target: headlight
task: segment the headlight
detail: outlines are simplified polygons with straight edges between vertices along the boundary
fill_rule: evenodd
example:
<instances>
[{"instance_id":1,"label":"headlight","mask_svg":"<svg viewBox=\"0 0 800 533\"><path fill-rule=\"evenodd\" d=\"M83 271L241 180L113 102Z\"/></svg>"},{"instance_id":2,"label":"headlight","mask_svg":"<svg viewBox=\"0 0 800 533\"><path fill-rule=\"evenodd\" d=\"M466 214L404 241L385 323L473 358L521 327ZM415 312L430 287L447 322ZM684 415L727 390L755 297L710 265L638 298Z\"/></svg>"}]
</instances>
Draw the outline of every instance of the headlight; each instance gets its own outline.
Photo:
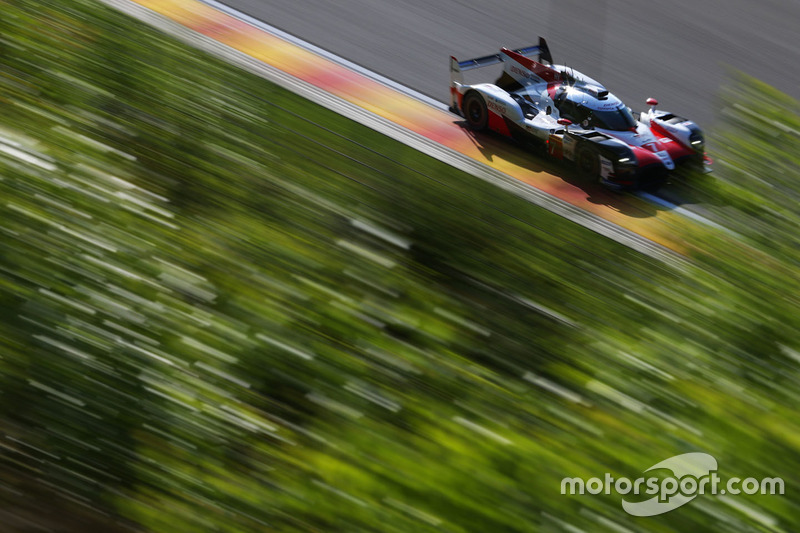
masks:
<instances>
[{"instance_id":1,"label":"headlight","mask_svg":"<svg viewBox=\"0 0 800 533\"><path fill-rule=\"evenodd\" d=\"M692 148L698 151L702 150L704 147L704 138L699 132L695 132L691 135L689 140Z\"/></svg>"},{"instance_id":2,"label":"headlight","mask_svg":"<svg viewBox=\"0 0 800 533\"><path fill-rule=\"evenodd\" d=\"M631 155L617 159L614 171L616 178L632 176L635 174L638 168L635 156Z\"/></svg>"}]
</instances>

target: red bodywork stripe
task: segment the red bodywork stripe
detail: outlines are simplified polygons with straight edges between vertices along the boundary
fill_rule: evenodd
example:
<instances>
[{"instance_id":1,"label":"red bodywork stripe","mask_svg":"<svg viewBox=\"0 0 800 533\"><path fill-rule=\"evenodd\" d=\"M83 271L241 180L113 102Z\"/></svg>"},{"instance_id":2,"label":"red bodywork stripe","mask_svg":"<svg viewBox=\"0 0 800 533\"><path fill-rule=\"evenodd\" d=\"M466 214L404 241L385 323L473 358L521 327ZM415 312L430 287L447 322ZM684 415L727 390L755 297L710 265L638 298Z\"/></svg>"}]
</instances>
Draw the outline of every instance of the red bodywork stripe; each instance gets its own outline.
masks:
<instances>
[{"instance_id":1,"label":"red bodywork stripe","mask_svg":"<svg viewBox=\"0 0 800 533\"><path fill-rule=\"evenodd\" d=\"M488 127L492 130L506 136L511 137L511 134L505 121L503 117L499 114L489 109L488 112Z\"/></svg>"},{"instance_id":2,"label":"red bodywork stripe","mask_svg":"<svg viewBox=\"0 0 800 533\"><path fill-rule=\"evenodd\" d=\"M547 91L550 98L554 100L555 100L556 90L563 84L559 81L555 81L557 82L549 82L547 87Z\"/></svg>"},{"instance_id":3,"label":"red bodywork stripe","mask_svg":"<svg viewBox=\"0 0 800 533\"><path fill-rule=\"evenodd\" d=\"M550 135L547 142L547 146L548 154L552 157L559 160L563 159L563 137L555 135Z\"/></svg>"},{"instance_id":4,"label":"red bodywork stripe","mask_svg":"<svg viewBox=\"0 0 800 533\"><path fill-rule=\"evenodd\" d=\"M457 105L460 110L462 106L463 95L459 92L458 91L456 87L452 87L450 88L451 94L456 96Z\"/></svg>"},{"instance_id":5,"label":"red bodywork stripe","mask_svg":"<svg viewBox=\"0 0 800 533\"><path fill-rule=\"evenodd\" d=\"M562 83L560 73L554 69L548 66L506 48L502 48L501 51L502 52L525 68L529 70L542 79L547 83L547 89L549 97L554 99L556 90Z\"/></svg>"},{"instance_id":6,"label":"red bodywork stripe","mask_svg":"<svg viewBox=\"0 0 800 533\"><path fill-rule=\"evenodd\" d=\"M505 54L512 59L544 80L549 83L559 81L559 73L554 69L541 63L524 56L506 48L502 48L501 52Z\"/></svg>"},{"instance_id":7,"label":"red bodywork stripe","mask_svg":"<svg viewBox=\"0 0 800 533\"><path fill-rule=\"evenodd\" d=\"M660 143L673 159L674 160L686 156L694 154L694 150L687 146L679 140L667 130L660 125L652 121L650 127L652 133L659 139L667 138L672 140L674 142L662 142Z\"/></svg>"},{"instance_id":8,"label":"red bodywork stripe","mask_svg":"<svg viewBox=\"0 0 800 533\"><path fill-rule=\"evenodd\" d=\"M660 158L654 153L650 150L646 148L637 146L630 146L633 151L636 158L639 168L655 164L663 165Z\"/></svg>"}]
</instances>

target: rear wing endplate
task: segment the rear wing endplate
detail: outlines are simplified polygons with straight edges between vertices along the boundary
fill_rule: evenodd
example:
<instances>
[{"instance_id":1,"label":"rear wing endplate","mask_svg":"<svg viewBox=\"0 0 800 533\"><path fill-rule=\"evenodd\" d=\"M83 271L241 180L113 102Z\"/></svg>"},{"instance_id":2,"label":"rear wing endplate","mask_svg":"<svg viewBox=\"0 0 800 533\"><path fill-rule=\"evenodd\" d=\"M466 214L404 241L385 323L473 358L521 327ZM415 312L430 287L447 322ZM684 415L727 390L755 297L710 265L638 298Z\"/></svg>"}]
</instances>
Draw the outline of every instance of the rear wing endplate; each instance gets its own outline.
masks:
<instances>
[{"instance_id":1,"label":"rear wing endplate","mask_svg":"<svg viewBox=\"0 0 800 533\"><path fill-rule=\"evenodd\" d=\"M505 61L505 55L500 53L462 61L456 61L460 71L465 71L492 65ZM547 44L545 39L540 36L538 45L530 46L518 49L514 49L513 51L527 57L537 56L537 61L545 61L552 65L552 58Z\"/></svg>"},{"instance_id":2,"label":"rear wing endplate","mask_svg":"<svg viewBox=\"0 0 800 533\"><path fill-rule=\"evenodd\" d=\"M459 61L453 56L450 57L450 74L451 102L453 107L455 107L455 90L456 84L463 85L464 83L463 72L469 70L480 68L500 63L505 61L507 57L504 53L497 53L497 54L480 57L463 61ZM549 48L545 39L539 36L539 44L513 50L515 52L524 56L529 57L535 56L537 61L542 62L546 62L552 65L552 57Z\"/></svg>"},{"instance_id":3,"label":"rear wing endplate","mask_svg":"<svg viewBox=\"0 0 800 533\"><path fill-rule=\"evenodd\" d=\"M450 66L451 88L456 82L463 84L463 79L462 72L497 64L505 61L507 56L501 53L485 56L462 61L458 61L455 57L451 56ZM539 44L512 50L517 53L529 57L536 56L536 60L540 62L544 61L552 65L552 57L549 48L545 39L539 36Z\"/></svg>"},{"instance_id":4,"label":"rear wing endplate","mask_svg":"<svg viewBox=\"0 0 800 533\"><path fill-rule=\"evenodd\" d=\"M505 61L505 54L499 53L492 55L486 56L458 62L458 66L461 71L465 71L492 65ZM546 61L552 64L552 59L545 39L540 37L539 45L530 46L523 48L512 50L527 57L537 56L538 61Z\"/></svg>"}]
</instances>

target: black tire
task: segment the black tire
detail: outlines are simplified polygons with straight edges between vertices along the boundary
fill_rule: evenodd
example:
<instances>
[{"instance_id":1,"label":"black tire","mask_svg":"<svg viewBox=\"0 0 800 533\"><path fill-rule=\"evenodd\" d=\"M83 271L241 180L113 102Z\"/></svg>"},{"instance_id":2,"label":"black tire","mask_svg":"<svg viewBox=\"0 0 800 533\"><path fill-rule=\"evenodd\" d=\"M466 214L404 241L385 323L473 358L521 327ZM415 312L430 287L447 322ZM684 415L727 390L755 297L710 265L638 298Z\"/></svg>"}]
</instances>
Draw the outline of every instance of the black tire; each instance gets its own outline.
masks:
<instances>
[{"instance_id":1,"label":"black tire","mask_svg":"<svg viewBox=\"0 0 800 533\"><path fill-rule=\"evenodd\" d=\"M486 128L488 121L488 110L482 96L476 92L470 92L465 95L462 103L462 107L466 121L470 128L476 131L480 131Z\"/></svg>"},{"instance_id":2,"label":"black tire","mask_svg":"<svg viewBox=\"0 0 800 533\"><path fill-rule=\"evenodd\" d=\"M584 177L601 181L600 170L600 161L598 153L594 149L586 147L581 147L576 156L576 165L579 173Z\"/></svg>"}]
</instances>

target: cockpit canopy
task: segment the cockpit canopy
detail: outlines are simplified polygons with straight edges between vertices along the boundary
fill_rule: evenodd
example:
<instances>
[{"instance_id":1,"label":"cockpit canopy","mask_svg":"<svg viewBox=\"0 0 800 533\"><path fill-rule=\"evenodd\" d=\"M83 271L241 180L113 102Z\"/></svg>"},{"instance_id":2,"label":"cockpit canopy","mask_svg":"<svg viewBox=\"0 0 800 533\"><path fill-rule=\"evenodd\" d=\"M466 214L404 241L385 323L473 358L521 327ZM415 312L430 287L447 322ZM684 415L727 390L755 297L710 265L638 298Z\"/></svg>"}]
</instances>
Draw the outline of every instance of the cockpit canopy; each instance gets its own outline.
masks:
<instances>
[{"instance_id":1,"label":"cockpit canopy","mask_svg":"<svg viewBox=\"0 0 800 533\"><path fill-rule=\"evenodd\" d=\"M615 96L602 87L587 85L566 88L556 95L555 102L561 117L569 119L574 123L586 128L597 128L618 131L623 131L635 129L637 123L630 110Z\"/></svg>"}]
</instances>

